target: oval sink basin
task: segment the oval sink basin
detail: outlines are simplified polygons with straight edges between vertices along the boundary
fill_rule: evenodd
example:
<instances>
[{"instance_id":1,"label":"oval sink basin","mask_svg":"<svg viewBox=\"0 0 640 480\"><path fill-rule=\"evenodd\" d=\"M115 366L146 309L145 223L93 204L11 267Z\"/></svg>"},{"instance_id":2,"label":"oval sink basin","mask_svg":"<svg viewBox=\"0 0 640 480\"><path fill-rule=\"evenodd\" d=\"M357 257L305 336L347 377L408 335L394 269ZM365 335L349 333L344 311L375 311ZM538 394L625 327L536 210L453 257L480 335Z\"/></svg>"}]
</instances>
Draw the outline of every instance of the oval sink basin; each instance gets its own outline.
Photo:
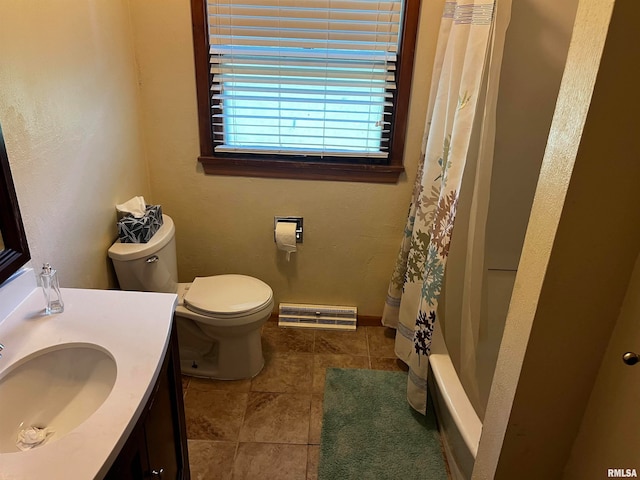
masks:
<instances>
[{"instance_id":1,"label":"oval sink basin","mask_svg":"<svg viewBox=\"0 0 640 480\"><path fill-rule=\"evenodd\" d=\"M109 395L115 382L117 369L115 361L110 354L94 345L86 344L67 344L36 352L19 361L0 378L0 453L20 452L17 444L18 434L33 427L45 429L48 433L44 442L35 448L39 448L62 437L85 421L99 408Z\"/></svg>"}]
</instances>

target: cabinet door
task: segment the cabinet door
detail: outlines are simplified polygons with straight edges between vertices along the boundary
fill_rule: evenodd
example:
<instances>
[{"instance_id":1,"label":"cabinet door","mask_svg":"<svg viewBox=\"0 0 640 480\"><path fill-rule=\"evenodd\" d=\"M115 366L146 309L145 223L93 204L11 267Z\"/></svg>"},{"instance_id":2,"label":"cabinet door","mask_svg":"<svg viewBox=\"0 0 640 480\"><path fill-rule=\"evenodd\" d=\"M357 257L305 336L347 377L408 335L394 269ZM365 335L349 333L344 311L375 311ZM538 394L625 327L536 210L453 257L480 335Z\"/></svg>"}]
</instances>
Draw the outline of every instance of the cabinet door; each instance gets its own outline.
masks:
<instances>
[{"instance_id":1,"label":"cabinet door","mask_svg":"<svg viewBox=\"0 0 640 480\"><path fill-rule=\"evenodd\" d=\"M135 429L120 453L117 459L105 478L105 480L140 480L144 478L144 473L148 471L146 448L144 435L141 429Z\"/></svg>"},{"instance_id":2,"label":"cabinet door","mask_svg":"<svg viewBox=\"0 0 640 480\"><path fill-rule=\"evenodd\" d=\"M177 480L179 471L177 446L179 439L175 423L175 404L172 393L171 368L172 362L168 362L168 369L160 376L158 388L146 419L144 427L147 447L150 478L156 478Z\"/></svg>"},{"instance_id":3,"label":"cabinet door","mask_svg":"<svg viewBox=\"0 0 640 480\"><path fill-rule=\"evenodd\" d=\"M143 480L150 479L175 480L190 480L185 423L176 328L174 323L167 353L153 392L144 412L112 467L104 480Z\"/></svg>"}]
</instances>

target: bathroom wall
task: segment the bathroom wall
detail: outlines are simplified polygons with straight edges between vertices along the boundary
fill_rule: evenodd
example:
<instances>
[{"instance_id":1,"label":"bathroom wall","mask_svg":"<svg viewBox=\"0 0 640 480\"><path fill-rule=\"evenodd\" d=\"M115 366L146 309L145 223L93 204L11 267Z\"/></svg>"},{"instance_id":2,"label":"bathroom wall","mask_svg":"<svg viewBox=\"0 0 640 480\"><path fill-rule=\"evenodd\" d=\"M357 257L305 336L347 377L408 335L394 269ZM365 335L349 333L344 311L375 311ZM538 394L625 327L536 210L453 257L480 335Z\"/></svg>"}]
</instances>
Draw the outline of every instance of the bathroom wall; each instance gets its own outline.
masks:
<instances>
[{"instance_id":1,"label":"bathroom wall","mask_svg":"<svg viewBox=\"0 0 640 480\"><path fill-rule=\"evenodd\" d=\"M564 469L563 480L578 480L588 478L594 472L605 472L611 468L632 468L639 469L638 456L640 449L640 416L637 411L638 403L640 399L640 387L638 366L627 366L621 360L623 354L630 350L638 352L640 346L640 261L638 256L620 312L599 369L598 374L567 464Z\"/></svg>"},{"instance_id":2,"label":"bathroom wall","mask_svg":"<svg viewBox=\"0 0 640 480\"><path fill-rule=\"evenodd\" d=\"M407 172L396 185L204 176L197 162L198 144L189 1L151 3L138 0L66 0L62 2L0 2L0 56L3 62L0 72L0 116L34 264L50 261L60 270L62 286L106 288L115 285L112 268L105 252L116 235L113 205L139 194L160 205L176 220L180 277L185 282L198 275L234 272L255 275L273 285L277 301L312 302L357 305L363 315L379 315L401 237L420 148L433 54L443 0L427 0L423 6L405 161ZM289 263L273 244L273 215L302 215L305 219L305 241Z\"/></svg>"},{"instance_id":3,"label":"bathroom wall","mask_svg":"<svg viewBox=\"0 0 640 480\"><path fill-rule=\"evenodd\" d=\"M529 216L569 45L578 0L559 2L552 0L522 0L512 2L511 17L505 41L496 114L496 134L490 199L486 230L485 259L486 272L483 287L484 310L471 319L478 335L465 334L461 331L462 305L461 282L447 282L447 306L444 330L447 347L468 396L480 418L484 417L514 282ZM462 274L467 251L457 251L455 232L448 265L449 277Z\"/></svg>"},{"instance_id":4,"label":"bathroom wall","mask_svg":"<svg viewBox=\"0 0 640 480\"><path fill-rule=\"evenodd\" d=\"M607 461L609 468L636 468L637 454L621 465L619 456L610 454L628 435L637 435L637 390L620 391L619 386L632 387L627 383L616 383L626 375L627 382L637 382L637 373L619 361L624 349L635 349L633 338L637 338L637 307L623 302L625 294L634 295L638 283L630 278L639 254L640 223L630 220L640 217L638 197L640 182L640 137L636 134L638 98L627 94L636 87L639 78L640 50L627 48L638 43L639 31L635 20L640 12L639 3L610 0L580 0L572 39L527 231L485 418L473 479L520 479L561 478L573 445L576 460L585 462L575 478L606 478L606 470L593 470ZM597 415L593 408L606 410L599 422L607 423L608 435L599 435L602 424L579 435L579 428ZM613 181L603 190L602 158L616 158ZM596 379L607 365L621 370L606 386ZM594 201L594 193L614 195L615 203ZM617 414L613 413L621 405L616 397L628 395L626 407ZM630 323L635 326L634 337L624 328L615 333L619 326ZM624 346L613 341L612 335L625 337ZM573 442L585 433L589 444ZM594 225L607 235L594 235Z\"/></svg>"},{"instance_id":5,"label":"bathroom wall","mask_svg":"<svg viewBox=\"0 0 640 480\"><path fill-rule=\"evenodd\" d=\"M476 367L471 375L463 379L464 388L473 386L478 395L473 405L483 418L486 409L516 274L532 204L566 60L578 4L578 0L528 0L512 2L512 18L506 41L497 110L495 150L487 228L485 266L487 270L485 295L486 315L479 328L480 334L476 350Z\"/></svg>"},{"instance_id":6,"label":"bathroom wall","mask_svg":"<svg viewBox=\"0 0 640 480\"><path fill-rule=\"evenodd\" d=\"M536 186L566 59L577 8L578 0L519 0L512 3L512 18L507 35L501 77L497 115L494 165L491 188L491 200L487 228L487 267L491 270L516 270L518 265Z\"/></svg>"},{"instance_id":7,"label":"bathroom wall","mask_svg":"<svg viewBox=\"0 0 640 480\"><path fill-rule=\"evenodd\" d=\"M532 203L566 59L578 0L558 2L551 0L523 0L512 2L511 17L505 41L496 114L496 128L494 157L489 208L486 228L485 261L486 274L483 287L484 309L476 314L473 320L477 334L463 334L461 302L457 305L447 304L444 333L448 349L466 392L480 418L484 417L514 282ZM465 266L459 264L466 261L466 251L455 252L455 233L448 268L452 275ZM459 299L463 297L450 290L458 287L455 281L447 283L448 297Z\"/></svg>"},{"instance_id":8,"label":"bathroom wall","mask_svg":"<svg viewBox=\"0 0 640 480\"><path fill-rule=\"evenodd\" d=\"M424 0L423 6L405 157L406 173L396 185L378 185L362 183L268 179L204 175L197 161L199 149L189 1L160 2L130 0L141 94L145 143L154 198L175 221L177 229L178 266L181 281L190 281L196 276L230 273L250 274L264 280L273 287L276 301L356 305L362 315L381 316L385 295L402 235L420 149L433 53L443 4L442 0ZM276 250L273 238L273 218L276 214L304 216L304 241L288 263L283 253Z\"/></svg>"},{"instance_id":9,"label":"bathroom wall","mask_svg":"<svg viewBox=\"0 0 640 480\"><path fill-rule=\"evenodd\" d=\"M0 119L34 266L48 261L58 268L62 287L108 288L114 282L106 251L116 236L114 205L136 194L149 194L149 185L138 124L137 82L127 1L121 0L43 0L36 2L20 2L0 0L0 60Z\"/></svg>"}]
</instances>

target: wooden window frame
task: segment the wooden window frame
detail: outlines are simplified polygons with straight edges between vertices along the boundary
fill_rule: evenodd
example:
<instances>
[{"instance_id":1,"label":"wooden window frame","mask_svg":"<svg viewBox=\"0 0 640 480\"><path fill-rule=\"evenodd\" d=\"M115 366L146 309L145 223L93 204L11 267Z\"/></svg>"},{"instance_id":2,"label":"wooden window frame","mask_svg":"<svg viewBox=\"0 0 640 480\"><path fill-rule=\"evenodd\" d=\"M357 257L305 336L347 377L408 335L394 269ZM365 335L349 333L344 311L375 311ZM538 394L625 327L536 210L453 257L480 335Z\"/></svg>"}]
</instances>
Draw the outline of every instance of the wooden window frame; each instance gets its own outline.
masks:
<instances>
[{"instance_id":1,"label":"wooden window frame","mask_svg":"<svg viewBox=\"0 0 640 480\"><path fill-rule=\"evenodd\" d=\"M403 15L402 37L398 54L397 67L398 76L394 98L395 111L392 117L390 141L390 154L385 164L366 163L366 159L344 162L311 160L292 157L266 157L262 155L214 153L210 93L211 78L209 60L209 44L206 8L206 0L191 0L192 24L197 97L200 149L198 160L202 165L205 174L239 176L381 183L396 183L399 177L404 171L403 160L418 24L420 5L420 0L406 0Z\"/></svg>"}]
</instances>

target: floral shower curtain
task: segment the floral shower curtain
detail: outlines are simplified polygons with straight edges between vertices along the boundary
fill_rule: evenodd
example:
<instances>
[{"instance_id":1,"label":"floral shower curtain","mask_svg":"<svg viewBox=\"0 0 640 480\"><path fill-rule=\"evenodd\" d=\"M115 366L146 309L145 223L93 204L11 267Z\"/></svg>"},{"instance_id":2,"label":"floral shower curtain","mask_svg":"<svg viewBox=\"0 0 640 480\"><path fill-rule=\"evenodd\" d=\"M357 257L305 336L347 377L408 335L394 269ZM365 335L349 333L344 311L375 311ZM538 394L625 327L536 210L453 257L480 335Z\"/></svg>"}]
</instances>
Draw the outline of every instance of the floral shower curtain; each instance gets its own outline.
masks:
<instances>
[{"instance_id":1,"label":"floral shower curtain","mask_svg":"<svg viewBox=\"0 0 640 480\"><path fill-rule=\"evenodd\" d=\"M395 348L397 356L409 366L407 398L410 404L421 413L426 412L428 359L433 331L438 315L438 306L465 167L472 139L473 126L482 122L484 109L483 85L491 46L495 8L494 0L461 0L446 2L441 22L418 172L401 247L389 287L381 323L397 330ZM496 90L490 94L486 90L486 100L495 102ZM502 43L498 48L501 61Z\"/></svg>"}]
</instances>

